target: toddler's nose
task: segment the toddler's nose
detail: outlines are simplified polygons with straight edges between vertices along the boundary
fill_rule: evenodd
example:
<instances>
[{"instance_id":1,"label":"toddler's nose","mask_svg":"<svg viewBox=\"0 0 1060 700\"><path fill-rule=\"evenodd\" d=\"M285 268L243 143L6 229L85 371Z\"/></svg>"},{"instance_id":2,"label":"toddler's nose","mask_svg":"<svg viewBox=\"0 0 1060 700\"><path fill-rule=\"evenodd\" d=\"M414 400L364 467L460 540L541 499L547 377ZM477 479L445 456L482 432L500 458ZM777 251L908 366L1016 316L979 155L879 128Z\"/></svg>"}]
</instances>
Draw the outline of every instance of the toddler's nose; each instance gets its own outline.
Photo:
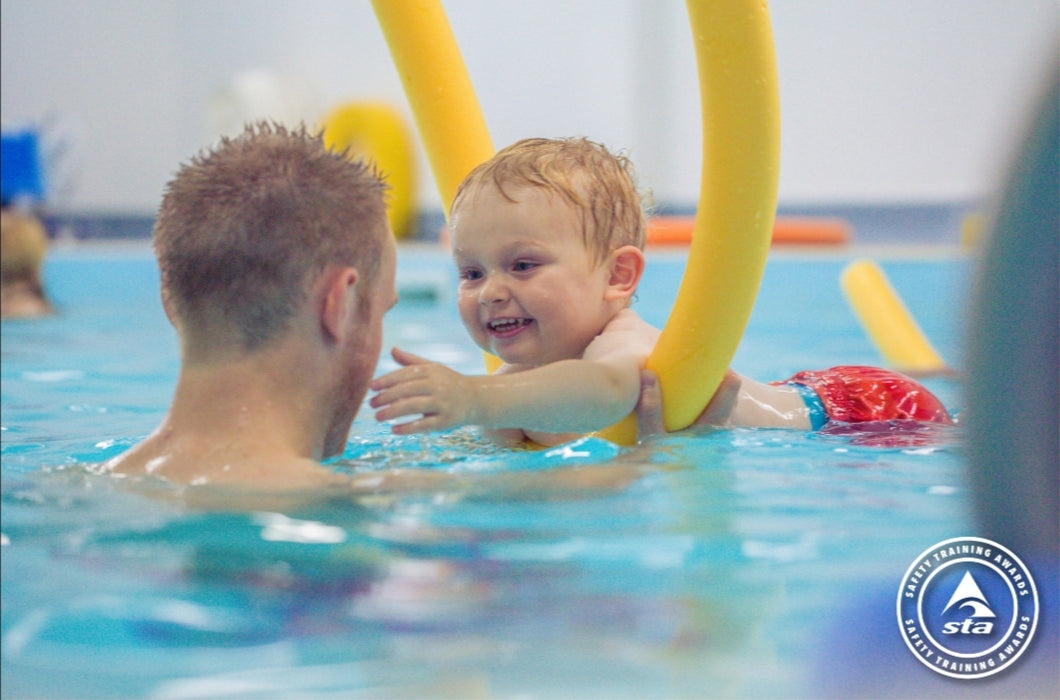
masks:
<instances>
[{"instance_id":1,"label":"toddler's nose","mask_svg":"<svg viewBox=\"0 0 1060 700\"><path fill-rule=\"evenodd\" d=\"M490 305L506 301L510 296L510 292L507 286L499 276L491 274L487 276L480 290L480 304L485 305Z\"/></svg>"}]
</instances>

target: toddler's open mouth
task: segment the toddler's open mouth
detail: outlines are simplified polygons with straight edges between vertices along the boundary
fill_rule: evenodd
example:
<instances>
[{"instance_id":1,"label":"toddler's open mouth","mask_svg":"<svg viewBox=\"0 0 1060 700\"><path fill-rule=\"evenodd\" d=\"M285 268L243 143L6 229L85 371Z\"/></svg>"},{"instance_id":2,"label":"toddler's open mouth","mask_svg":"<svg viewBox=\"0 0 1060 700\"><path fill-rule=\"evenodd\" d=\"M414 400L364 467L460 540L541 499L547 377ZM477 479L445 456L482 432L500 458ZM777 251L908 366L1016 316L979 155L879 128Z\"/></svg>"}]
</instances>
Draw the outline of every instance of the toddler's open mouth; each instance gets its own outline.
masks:
<instances>
[{"instance_id":1,"label":"toddler's open mouth","mask_svg":"<svg viewBox=\"0 0 1060 700\"><path fill-rule=\"evenodd\" d=\"M529 318L500 318L488 321L486 325L489 332L493 335L503 337L513 334L534 322Z\"/></svg>"}]
</instances>

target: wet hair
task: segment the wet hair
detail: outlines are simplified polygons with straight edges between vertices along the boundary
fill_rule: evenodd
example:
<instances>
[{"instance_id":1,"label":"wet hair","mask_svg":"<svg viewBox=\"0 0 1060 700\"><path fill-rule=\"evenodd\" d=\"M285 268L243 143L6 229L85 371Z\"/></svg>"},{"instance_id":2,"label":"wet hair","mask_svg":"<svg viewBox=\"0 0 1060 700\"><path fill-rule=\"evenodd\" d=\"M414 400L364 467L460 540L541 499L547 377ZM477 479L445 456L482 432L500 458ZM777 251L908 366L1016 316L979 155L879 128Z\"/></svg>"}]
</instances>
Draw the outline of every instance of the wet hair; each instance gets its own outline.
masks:
<instances>
[{"instance_id":1,"label":"wet hair","mask_svg":"<svg viewBox=\"0 0 1060 700\"><path fill-rule=\"evenodd\" d=\"M638 191L634 166L626 156L612 153L603 145L581 137L558 139L532 138L519 141L501 150L491 159L475 168L460 185L454 198L453 210L457 207L464 195L486 183L492 183L508 201L516 202L515 191L523 187L542 188L570 203L581 216L584 244L601 261L613 250L626 244L644 248L646 228L645 197Z\"/></svg>"},{"instance_id":2,"label":"wet hair","mask_svg":"<svg viewBox=\"0 0 1060 700\"><path fill-rule=\"evenodd\" d=\"M154 248L160 269L162 290L172 313L191 326L200 318L220 318L237 333L242 349L252 351L281 334L304 299L312 282L329 264L355 266L370 287L377 277L386 238L390 235L386 219L385 184L373 166L326 149L319 133L309 133L304 125L293 129L260 121L233 138L222 138L216 147L199 153L180 168L166 188L154 228Z\"/></svg>"}]
</instances>

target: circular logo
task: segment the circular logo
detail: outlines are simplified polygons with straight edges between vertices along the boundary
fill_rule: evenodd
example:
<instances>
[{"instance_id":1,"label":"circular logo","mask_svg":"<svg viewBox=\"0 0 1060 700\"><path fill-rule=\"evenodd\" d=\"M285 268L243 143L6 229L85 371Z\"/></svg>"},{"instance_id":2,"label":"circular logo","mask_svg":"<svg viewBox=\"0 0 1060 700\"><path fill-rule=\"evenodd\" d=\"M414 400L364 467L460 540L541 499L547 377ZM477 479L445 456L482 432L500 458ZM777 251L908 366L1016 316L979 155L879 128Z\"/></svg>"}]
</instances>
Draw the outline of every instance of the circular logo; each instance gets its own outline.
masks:
<instances>
[{"instance_id":1,"label":"circular logo","mask_svg":"<svg viewBox=\"0 0 1060 700\"><path fill-rule=\"evenodd\" d=\"M1036 588L1029 570L1011 551L992 541L970 536L943 541L926 550L912 563L902 580L897 599L897 618L907 648L925 665L940 674L961 679L981 678L1000 672L1018 659L1030 642L1036 630L1039 607Z\"/></svg>"}]
</instances>

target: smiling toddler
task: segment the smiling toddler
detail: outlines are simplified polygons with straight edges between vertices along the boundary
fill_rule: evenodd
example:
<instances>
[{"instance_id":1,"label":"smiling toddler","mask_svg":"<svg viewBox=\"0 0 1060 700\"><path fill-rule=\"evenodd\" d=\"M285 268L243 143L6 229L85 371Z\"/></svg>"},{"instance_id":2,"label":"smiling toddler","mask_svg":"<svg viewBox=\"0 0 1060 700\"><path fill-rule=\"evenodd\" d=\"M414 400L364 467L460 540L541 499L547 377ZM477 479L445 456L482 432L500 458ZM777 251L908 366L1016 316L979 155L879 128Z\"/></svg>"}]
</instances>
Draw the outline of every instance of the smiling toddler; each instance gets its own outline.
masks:
<instances>
[{"instance_id":1,"label":"smiling toddler","mask_svg":"<svg viewBox=\"0 0 1060 700\"><path fill-rule=\"evenodd\" d=\"M504 362L494 374L470 377L396 348L391 353L401 368L372 381L377 420L412 419L392 426L397 434L443 430L462 425L480 425L493 439L510 444L528 440L549 446L616 423L635 409L641 389L641 371L660 334L629 307L644 269L645 216L631 161L588 139L533 139L516 142L471 172L457 191L450 215L451 248L459 274L458 305L462 321L475 343ZM729 372L697 423L812 429L826 421L842 381L787 381L768 385ZM924 388L897 373L872 368L875 392L899 393L903 401L884 401L886 411L862 414L875 421L896 418L950 421L942 405ZM835 368L845 377L857 375L860 368Z\"/></svg>"}]
</instances>

